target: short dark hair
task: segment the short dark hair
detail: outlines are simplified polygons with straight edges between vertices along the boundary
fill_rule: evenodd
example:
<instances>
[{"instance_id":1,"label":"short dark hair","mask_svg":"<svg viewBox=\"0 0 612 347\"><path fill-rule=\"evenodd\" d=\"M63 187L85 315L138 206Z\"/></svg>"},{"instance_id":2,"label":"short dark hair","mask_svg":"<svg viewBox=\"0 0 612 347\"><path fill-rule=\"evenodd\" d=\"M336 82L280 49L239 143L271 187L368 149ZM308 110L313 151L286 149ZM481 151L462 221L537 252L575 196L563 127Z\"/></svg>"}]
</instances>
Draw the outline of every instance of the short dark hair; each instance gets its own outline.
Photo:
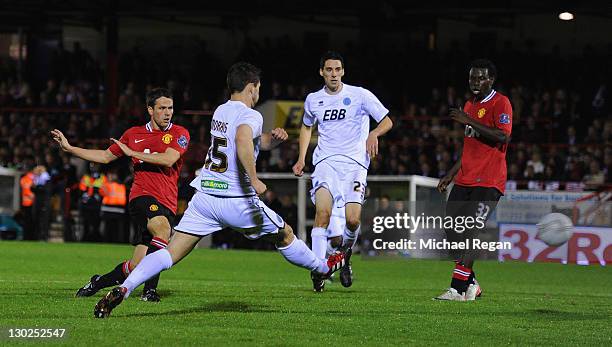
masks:
<instances>
[{"instance_id":1,"label":"short dark hair","mask_svg":"<svg viewBox=\"0 0 612 347\"><path fill-rule=\"evenodd\" d=\"M166 97L172 99L173 97L171 91L165 88L155 88L146 93L146 106L154 108L157 99L161 97Z\"/></svg>"},{"instance_id":2,"label":"short dark hair","mask_svg":"<svg viewBox=\"0 0 612 347\"><path fill-rule=\"evenodd\" d=\"M342 68L344 68L344 60L340 53L339 53L335 51L328 51L322 55L320 59L320 69L323 69L327 60L339 60L341 63Z\"/></svg>"},{"instance_id":3,"label":"short dark hair","mask_svg":"<svg viewBox=\"0 0 612 347\"><path fill-rule=\"evenodd\" d=\"M226 81L230 94L238 92L242 92L246 86L250 83L256 84L260 82L261 76L261 70L255 66L249 63L245 62L237 62L230 67L228 71Z\"/></svg>"},{"instance_id":4,"label":"short dark hair","mask_svg":"<svg viewBox=\"0 0 612 347\"><path fill-rule=\"evenodd\" d=\"M486 59L474 59L470 64L470 69L473 68L486 68L488 71L489 76L492 77L496 78L497 76L497 70L495 66L490 60Z\"/></svg>"}]
</instances>

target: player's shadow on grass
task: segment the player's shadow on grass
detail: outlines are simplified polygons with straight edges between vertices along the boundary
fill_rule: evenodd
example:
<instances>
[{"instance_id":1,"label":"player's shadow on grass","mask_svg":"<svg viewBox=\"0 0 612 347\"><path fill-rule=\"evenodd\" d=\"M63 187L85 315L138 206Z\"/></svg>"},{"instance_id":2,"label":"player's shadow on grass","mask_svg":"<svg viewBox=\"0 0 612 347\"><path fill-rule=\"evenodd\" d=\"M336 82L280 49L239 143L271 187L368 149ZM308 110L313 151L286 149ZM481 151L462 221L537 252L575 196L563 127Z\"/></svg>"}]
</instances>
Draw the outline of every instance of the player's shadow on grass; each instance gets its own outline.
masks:
<instances>
[{"instance_id":1,"label":"player's shadow on grass","mask_svg":"<svg viewBox=\"0 0 612 347\"><path fill-rule=\"evenodd\" d=\"M169 297L174 296L174 293L172 291L168 290L159 290L158 293L162 299L162 301L164 297L165 298Z\"/></svg>"},{"instance_id":2,"label":"player's shadow on grass","mask_svg":"<svg viewBox=\"0 0 612 347\"><path fill-rule=\"evenodd\" d=\"M139 313L122 315L124 317L137 317L156 316L171 315L169 316L197 313L231 312L241 313L264 312L275 312L275 310L267 308L264 306L257 306L246 304L248 303L233 301L224 301L220 302L210 303L199 307L195 307L178 310L174 310L162 312Z\"/></svg>"}]
</instances>

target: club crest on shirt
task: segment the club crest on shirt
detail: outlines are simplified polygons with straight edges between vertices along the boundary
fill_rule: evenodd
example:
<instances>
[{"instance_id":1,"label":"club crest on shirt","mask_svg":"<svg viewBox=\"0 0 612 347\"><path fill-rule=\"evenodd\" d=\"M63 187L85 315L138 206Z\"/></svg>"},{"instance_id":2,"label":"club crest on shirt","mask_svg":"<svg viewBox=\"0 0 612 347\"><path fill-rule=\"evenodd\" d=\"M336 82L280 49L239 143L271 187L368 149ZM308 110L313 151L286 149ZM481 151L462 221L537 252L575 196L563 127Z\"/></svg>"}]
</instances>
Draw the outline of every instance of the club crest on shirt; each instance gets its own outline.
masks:
<instances>
[{"instance_id":1,"label":"club crest on shirt","mask_svg":"<svg viewBox=\"0 0 612 347\"><path fill-rule=\"evenodd\" d=\"M170 134L164 134L162 138L162 142L165 144L170 144L171 140L172 142L173 136Z\"/></svg>"},{"instance_id":2,"label":"club crest on shirt","mask_svg":"<svg viewBox=\"0 0 612 347\"><path fill-rule=\"evenodd\" d=\"M345 97L343 100L343 104L347 106L351 104L351 99L349 97Z\"/></svg>"},{"instance_id":3,"label":"club crest on shirt","mask_svg":"<svg viewBox=\"0 0 612 347\"><path fill-rule=\"evenodd\" d=\"M149 210L152 212L158 211L159 207L157 206L159 205L153 204L149 206Z\"/></svg>"},{"instance_id":4,"label":"club crest on shirt","mask_svg":"<svg viewBox=\"0 0 612 347\"><path fill-rule=\"evenodd\" d=\"M185 135L181 135L179 139L177 141L178 145L182 148L187 148L188 142L188 141Z\"/></svg>"},{"instance_id":5,"label":"club crest on shirt","mask_svg":"<svg viewBox=\"0 0 612 347\"><path fill-rule=\"evenodd\" d=\"M500 124L509 124L510 122L510 116L508 114L504 113L503 112L500 116L499 121Z\"/></svg>"},{"instance_id":6,"label":"club crest on shirt","mask_svg":"<svg viewBox=\"0 0 612 347\"><path fill-rule=\"evenodd\" d=\"M484 117L486 113L486 109L484 108L482 108L478 110L478 118L482 118Z\"/></svg>"}]
</instances>

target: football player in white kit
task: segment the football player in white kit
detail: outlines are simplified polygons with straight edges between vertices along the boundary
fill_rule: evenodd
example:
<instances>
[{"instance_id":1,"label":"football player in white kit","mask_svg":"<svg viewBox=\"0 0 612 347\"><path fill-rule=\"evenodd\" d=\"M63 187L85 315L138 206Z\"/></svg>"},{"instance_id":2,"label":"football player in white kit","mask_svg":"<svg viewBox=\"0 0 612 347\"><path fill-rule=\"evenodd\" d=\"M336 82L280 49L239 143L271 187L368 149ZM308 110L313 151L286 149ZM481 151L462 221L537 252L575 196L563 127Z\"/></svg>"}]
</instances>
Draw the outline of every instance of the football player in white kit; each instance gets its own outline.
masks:
<instances>
[{"instance_id":1,"label":"football player in white kit","mask_svg":"<svg viewBox=\"0 0 612 347\"><path fill-rule=\"evenodd\" d=\"M232 97L214 111L211 127L211 144L203 168L191 184L196 190L168 246L145 257L122 284L109 292L95 307L94 316L101 318L108 317L113 309L138 286L149 278L179 262L194 248L201 238L227 227L237 230L250 239L265 238L275 243L279 251L290 263L307 269L321 277L326 278L345 265L345 255L342 251L331 255L327 261L317 258L304 242L295 237L291 227L257 197L266 191L266 185L258 179L255 164L259 150L271 150L289 137L282 128L273 129L270 133L262 133L263 116L253 108L259 99L260 70L249 63L236 63L228 70L227 85Z\"/></svg>"},{"instance_id":2,"label":"football player in white kit","mask_svg":"<svg viewBox=\"0 0 612 347\"><path fill-rule=\"evenodd\" d=\"M305 160L312 133L312 127L317 123L319 132L318 142L313 154L313 162L315 169L312 175L312 185L311 195L316 207L315 223L312 232L312 250L320 259L324 258L327 242L324 235L329 223L333 207L344 207L346 224L343 234L342 248L346 250L347 262L340 272L341 284L346 287L352 286L352 272L349 259L360 228L361 207L365 195L367 171L370 159L378 154L378 137L383 135L392 128L392 122L388 115L388 109L384 107L375 95L366 89L342 83L345 70L343 58L336 52L328 52L321 58L319 74L323 77L325 86L318 91L309 94L305 100L303 122L300 133L299 144L299 157L293 168L294 175L301 176L305 165ZM314 290L318 292L323 290L324 280L315 272L311 273ZM370 132L370 116L379 124Z\"/></svg>"}]
</instances>

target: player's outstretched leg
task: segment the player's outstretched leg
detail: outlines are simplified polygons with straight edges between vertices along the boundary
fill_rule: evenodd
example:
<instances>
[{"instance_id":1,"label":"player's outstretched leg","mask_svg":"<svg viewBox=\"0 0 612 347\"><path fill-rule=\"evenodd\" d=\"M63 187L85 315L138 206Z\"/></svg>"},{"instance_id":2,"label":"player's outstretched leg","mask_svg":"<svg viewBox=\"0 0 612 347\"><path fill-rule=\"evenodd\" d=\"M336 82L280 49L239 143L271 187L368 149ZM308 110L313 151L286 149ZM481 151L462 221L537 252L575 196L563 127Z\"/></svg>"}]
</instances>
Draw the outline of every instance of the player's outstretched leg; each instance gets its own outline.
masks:
<instances>
[{"instance_id":1,"label":"player's outstretched leg","mask_svg":"<svg viewBox=\"0 0 612 347\"><path fill-rule=\"evenodd\" d=\"M338 252L340 248L342 245L342 236L340 235L341 236L337 236L329 238L328 238L327 242L326 257L328 257ZM334 278L336 274L335 273L325 280L325 284L330 284L334 282L335 280ZM344 217L343 220L344 222Z\"/></svg>"},{"instance_id":2,"label":"player's outstretched leg","mask_svg":"<svg viewBox=\"0 0 612 347\"><path fill-rule=\"evenodd\" d=\"M109 292L98 302L94 308L94 316L97 318L105 318L109 316L114 308L120 304L123 300L127 289L120 287L116 287Z\"/></svg>"},{"instance_id":3,"label":"player's outstretched leg","mask_svg":"<svg viewBox=\"0 0 612 347\"><path fill-rule=\"evenodd\" d=\"M97 303L94 309L94 316L98 318L104 318L109 316L112 310L122 302L124 298L128 297L132 291L150 278L171 267L185 257L195 246L199 241L201 237L191 235L179 232L177 232L172 239L166 249L162 249L146 256L130 274L120 287L116 287Z\"/></svg>"},{"instance_id":4,"label":"player's outstretched leg","mask_svg":"<svg viewBox=\"0 0 612 347\"><path fill-rule=\"evenodd\" d=\"M278 234L274 235L276 239L275 242L276 246L279 251L287 261L295 265L309 270L324 279L328 278L333 273L339 270L345 263L345 256L344 252L339 252L329 257L326 261L322 261L316 257L314 253L309 249L305 243L294 235L292 228L286 224L284 228L279 230Z\"/></svg>"},{"instance_id":5,"label":"player's outstretched leg","mask_svg":"<svg viewBox=\"0 0 612 347\"><path fill-rule=\"evenodd\" d=\"M172 228L168 220L165 216L161 215L162 216L156 216L150 219L147 223L147 230L154 236L147 246L147 255L148 255L166 247L167 247ZM159 282L159 274L158 276L154 276L145 282L142 294L140 299L143 301L152 302L160 302L160 297L156 290Z\"/></svg>"},{"instance_id":6,"label":"player's outstretched leg","mask_svg":"<svg viewBox=\"0 0 612 347\"><path fill-rule=\"evenodd\" d=\"M156 290L159 280L160 275L156 275L151 278L145 282L142 294L140 299L143 301L152 302L160 302L160 297ZM167 247L168 243L163 239L156 237L155 236L148 246L147 255L151 254L159 250Z\"/></svg>"}]
</instances>

